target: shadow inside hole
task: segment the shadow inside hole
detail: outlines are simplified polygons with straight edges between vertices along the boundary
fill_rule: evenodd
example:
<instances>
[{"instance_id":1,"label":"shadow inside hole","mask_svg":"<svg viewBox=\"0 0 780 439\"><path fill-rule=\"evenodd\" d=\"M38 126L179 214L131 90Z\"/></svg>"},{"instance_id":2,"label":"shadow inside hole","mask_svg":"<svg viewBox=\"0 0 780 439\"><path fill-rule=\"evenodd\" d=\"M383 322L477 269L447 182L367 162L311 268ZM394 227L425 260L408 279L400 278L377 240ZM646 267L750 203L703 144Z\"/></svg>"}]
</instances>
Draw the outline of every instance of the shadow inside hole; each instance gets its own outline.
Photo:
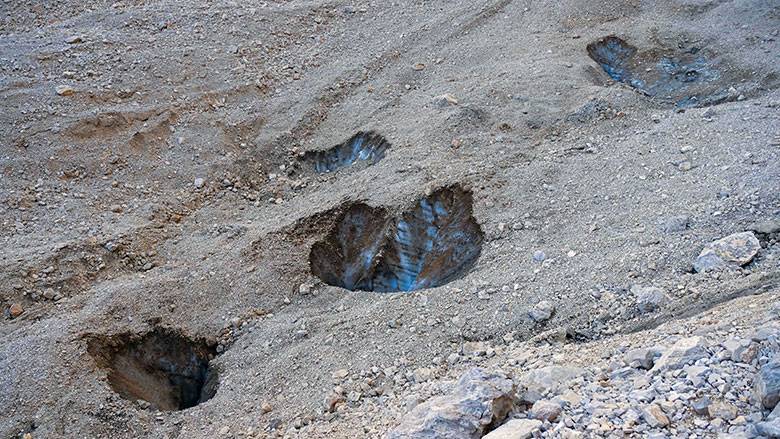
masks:
<instances>
[{"instance_id":1,"label":"shadow inside hole","mask_svg":"<svg viewBox=\"0 0 780 439\"><path fill-rule=\"evenodd\" d=\"M413 209L404 213L398 218L387 218L384 210L370 207L364 204L353 205L339 218L330 234L323 240L313 246L310 255L310 265L313 273L328 284L354 290L385 292L409 291L440 286L464 275L476 262L480 254L484 235L472 214L472 195L458 187L442 189L419 201Z\"/></svg>"},{"instance_id":2,"label":"shadow inside hole","mask_svg":"<svg viewBox=\"0 0 780 439\"><path fill-rule=\"evenodd\" d=\"M382 136L373 132L359 132L347 141L324 151L311 151L305 154L304 161L310 163L316 173L326 173L333 172L342 168L351 166L356 163L363 162L370 166L377 163L384 158L386 151L391 145Z\"/></svg>"},{"instance_id":3,"label":"shadow inside hole","mask_svg":"<svg viewBox=\"0 0 780 439\"><path fill-rule=\"evenodd\" d=\"M204 342L193 341L169 329L159 328L139 338L128 335L113 337L95 337L88 342L88 350L100 367L108 371L108 381L112 389L125 399L146 401L155 409L165 411L183 410L192 407L210 399L216 394L218 383L218 376L215 370L209 367L209 362L216 354L215 349Z\"/></svg>"},{"instance_id":4,"label":"shadow inside hole","mask_svg":"<svg viewBox=\"0 0 780 439\"><path fill-rule=\"evenodd\" d=\"M703 56L700 49L695 47L669 55L661 55L654 51L639 52L637 48L615 36L609 36L591 43L587 47L588 54L613 80L624 83L646 95L664 101L673 103L678 107L692 107L713 105L732 98L726 87L718 83L720 75L713 62Z\"/></svg>"}]
</instances>

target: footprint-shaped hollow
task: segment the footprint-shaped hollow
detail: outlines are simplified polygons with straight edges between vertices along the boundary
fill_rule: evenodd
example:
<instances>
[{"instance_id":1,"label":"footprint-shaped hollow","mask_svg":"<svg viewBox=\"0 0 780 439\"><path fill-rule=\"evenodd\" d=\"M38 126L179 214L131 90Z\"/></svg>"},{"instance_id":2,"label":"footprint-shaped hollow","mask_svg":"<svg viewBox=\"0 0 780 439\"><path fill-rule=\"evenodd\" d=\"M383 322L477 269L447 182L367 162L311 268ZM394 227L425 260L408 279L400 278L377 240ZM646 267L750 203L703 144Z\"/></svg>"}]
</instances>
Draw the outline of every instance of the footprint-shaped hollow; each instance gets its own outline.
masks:
<instances>
[{"instance_id":1,"label":"footprint-shaped hollow","mask_svg":"<svg viewBox=\"0 0 780 439\"><path fill-rule=\"evenodd\" d=\"M443 285L464 275L476 262L481 252L483 234L472 213L472 195L458 187L441 189L427 197L420 199L413 208L397 217L388 217L386 211L360 203L352 205L341 214L330 233L321 241L314 244L310 254L310 264L312 272L326 283L352 290L387 292L410 291Z\"/></svg>"},{"instance_id":2,"label":"footprint-shaped hollow","mask_svg":"<svg viewBox=\"0 0 780 439\"><path fill-rule=\"evenodd\" d=\"M140 337L128 335L109 337L100 336L92 338L88 344L88 350L99 366L107 371L107 377L110 387L122 397L131 401L144 400L157 410L168 411L183 410L199 404L213 397L216 393L218 385L218 377L216 371L209 367L209 360L215 356L216 351L204 342L194 341L168 329L159 328Z\"/></svg>"},{"instance_id":3,"label":"footprint-shaped hollow","mask_svg":"<svg viewBox=\"0 0 780 439\"><path fill-rule=\"evenodd\" d=\"M304 160L312 165L316 173L329 173L362 162L370 166L375 164L384 158L387 150L391 144L382 136L374 132L359 132L347 141L328 149L321 151L312 151L305 154Z\"/></svg>"}]
</instances>

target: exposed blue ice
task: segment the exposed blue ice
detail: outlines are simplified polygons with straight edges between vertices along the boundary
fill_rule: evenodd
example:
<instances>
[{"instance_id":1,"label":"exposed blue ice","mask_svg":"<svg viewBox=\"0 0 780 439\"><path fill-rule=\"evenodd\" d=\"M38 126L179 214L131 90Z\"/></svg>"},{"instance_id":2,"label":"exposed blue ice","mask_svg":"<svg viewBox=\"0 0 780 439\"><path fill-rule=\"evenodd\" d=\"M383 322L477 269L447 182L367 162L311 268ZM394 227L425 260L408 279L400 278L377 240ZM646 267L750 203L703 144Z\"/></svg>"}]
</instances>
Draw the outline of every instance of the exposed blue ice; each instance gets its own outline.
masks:
<instances>
[{"instance_id":1,"label":"exposed blue ice","mask_svg":"<svg viewBox=\"0 0 780 439\"><path fill-rule=\"evenodd\" d=\"M340 219L339 232L331 234L327 240L314 246L310 258L313 272L328 283L353 290L366 290L387 292L396 291L409 291L441 285L461 275L475 263L481 251L482 231L471 214L471 195L459 189L443 189L428 197L421 199L413 209L394 219L375 216L376 211L366 206L354 208ZM375 215L369 218L365 215Z\"/></svg>"},{"instance_id":2,"label":"exposed blue ice","mask_svg":"<svg viewBox=\"0 0 780 439\"><path fill-rule=\"evenodd\" d=\"M672 102L679 107L690 107L721 100L723 96L712 95L698 96L701 90L696 87L700 84L718 79L718 73L707 59L702 56L692 57L699 50L690 50L677 56L663 56L649 68L635 59L637 55L637 49L619 38L610 36L588 45L588 53L613 80L625 83L647 95L662 100Z\"/></svg>"},{"instance_id":3,"label":"exposed blue ice","mask_svg":"<svg viewBox=\"0 0 780 439\"><path fill-rule=\"evenodd\" d=\"M371 132L366 133L360 132L347 141L330 149L322 151L314 151L307 154L307 160L313 163L314 170L318 173L326 173L333 172L339 169L350 166L359 161L365 162L372 165L384 158L386 150L391 146L382 136Z\"/></svg>"}]
</instances>

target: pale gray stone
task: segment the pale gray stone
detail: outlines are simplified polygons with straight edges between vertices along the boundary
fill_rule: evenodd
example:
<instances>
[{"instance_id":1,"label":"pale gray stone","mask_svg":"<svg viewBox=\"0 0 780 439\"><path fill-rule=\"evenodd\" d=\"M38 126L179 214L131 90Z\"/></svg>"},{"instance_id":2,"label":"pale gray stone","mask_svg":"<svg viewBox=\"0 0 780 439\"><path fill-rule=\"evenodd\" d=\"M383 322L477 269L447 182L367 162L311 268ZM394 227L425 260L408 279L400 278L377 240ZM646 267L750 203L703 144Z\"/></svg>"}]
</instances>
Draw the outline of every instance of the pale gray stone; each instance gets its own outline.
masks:
<instances>
[{"instance_id":1,"label":"pale gray stone","mask_svg":"<svg viewBox=\"0 0 780 439\"><path fill-rule=\"evenodd\" d=\"M470 439L481 436L484 432L485 427L502 421L512 408L514 400L514 387L511 379L499 372L489 372L483 369L476 368L470 370L461 377L450 393L430 400L418 405L403 417L400 424L386 435L390 439L413 439L435 438Z\"/></svg>"},{"instance_id":2,"label":"pale gray stone","mask_svg":"<svg viewBox=\"0 0 780 439\"><path fill-rule=\"evenodd\" d=\"M482 437L482 439L528 439L533 437L534 433L539 432L542 425L542 422L538 420L524 419L512 419L495 430Z\"/></svg>"},{"instance_id":3,"label":"pale gray stone","mask_svg":"<svg viewBox=\"0 0 780 439\"><path fill-rule=\"evenodd\" d=\"M653 370L674 369L678 369L697 360L708 356L705 343L703 338L698 335L693 337L679 339L675 344L665 351L659 359L655 363Z\"/></svg>"}]
</instances>

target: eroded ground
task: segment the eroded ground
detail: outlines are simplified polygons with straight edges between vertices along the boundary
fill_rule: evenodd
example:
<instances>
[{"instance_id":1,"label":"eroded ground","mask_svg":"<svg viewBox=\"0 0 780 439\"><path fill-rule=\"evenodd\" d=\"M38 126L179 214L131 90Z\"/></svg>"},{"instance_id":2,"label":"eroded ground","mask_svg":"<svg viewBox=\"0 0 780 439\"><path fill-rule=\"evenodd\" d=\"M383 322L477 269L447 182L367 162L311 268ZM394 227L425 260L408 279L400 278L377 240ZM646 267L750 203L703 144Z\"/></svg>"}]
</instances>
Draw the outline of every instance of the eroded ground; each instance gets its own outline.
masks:
<instances>
[{"instance_id":1,"label":"eroded ground","mask_svg":"<svg viewBox=\"0 0 780 439\"><path fill-rule=\"evenodd\" d=\"M779 6L767 1L592 1L360 2L304 0L249 2L10 2L2 6L0 45L0 302L0 435L7 437L195 437L238 436L345 437L384 435L418 401L420 381L439 392L438 379L451 379L471 365L513 360L517 346L550 331L569 334L542 347L589 365L602 360L602 344L655 333L643 331L741 296L776 294L780 252L776 232L756 233L762 248L750 263L739 269L696 274L692 263L706 244L780 216ZM90 348L90 339L135 340L151 333L177 334L209 352L207 369L219 376L216 392L198 403L134 401L112 387L110 360ZM332 235L337 219L356 206L387 219L389 249L381 253L387 287L371 293L318 277L313 249ZM671 69L672 85L649 93L607 72L587 48L611 35L622 39L654 67L691 49L717 61L712 76ZM427 230L424 201L450 187L469 196L463 223L477 226L462 242L480 242L455 268L445 260L415 265L449 223L439 221ZM382 136L381 155L354 161L352 148L320 174L311 159L366 132ZM638 309L632 286L660 287L670 299L651 311ZM464 353L464 344L476 341L502 347L491 361ZM425 266L445 264L441 282L415 284ZM537 323L528 313L542 300L555 306L550 319ZM397 219L413 216L417 240L403 238ZM541 362L516 362L518 375Z\"/></svg>"}]
</instances>

